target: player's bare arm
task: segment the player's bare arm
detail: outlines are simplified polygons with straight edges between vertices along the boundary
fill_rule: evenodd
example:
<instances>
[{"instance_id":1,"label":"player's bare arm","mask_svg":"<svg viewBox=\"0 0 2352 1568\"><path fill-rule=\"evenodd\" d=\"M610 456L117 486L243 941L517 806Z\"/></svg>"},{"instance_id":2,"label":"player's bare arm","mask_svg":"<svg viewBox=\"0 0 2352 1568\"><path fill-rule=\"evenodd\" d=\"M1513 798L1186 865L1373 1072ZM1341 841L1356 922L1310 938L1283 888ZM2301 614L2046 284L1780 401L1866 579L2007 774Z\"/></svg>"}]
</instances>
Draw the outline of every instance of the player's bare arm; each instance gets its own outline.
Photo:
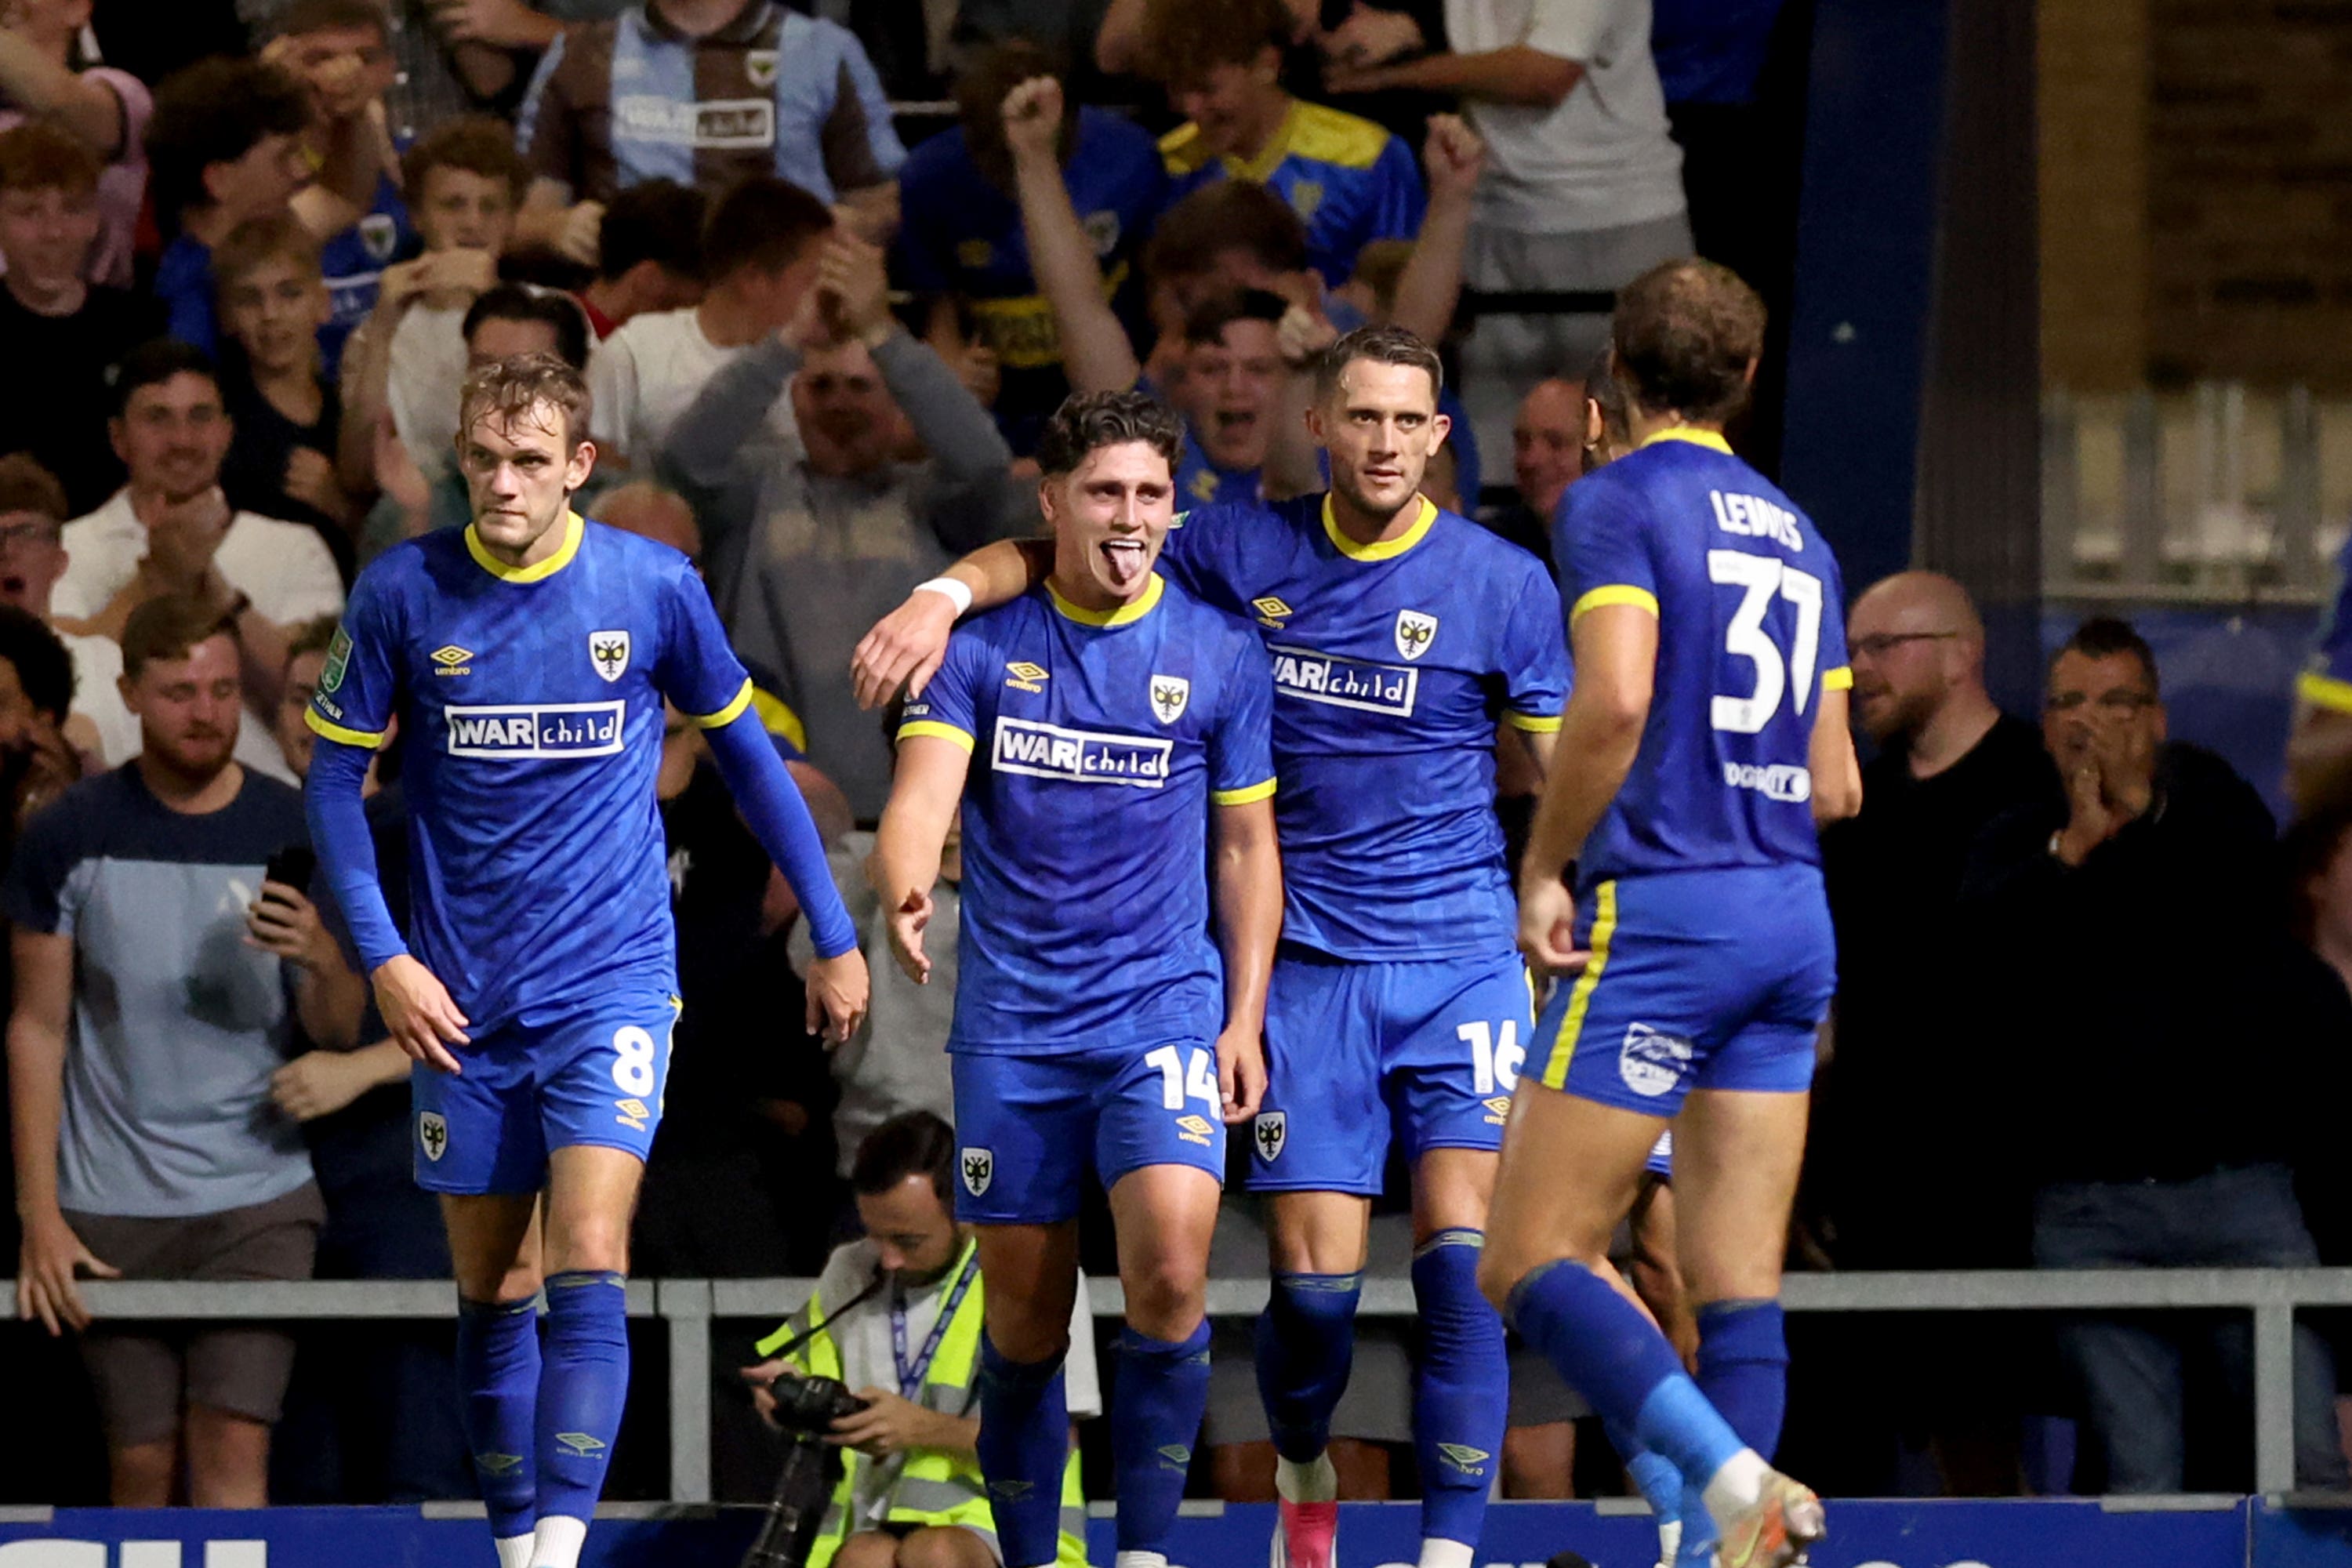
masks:
<instances>
[{"instance_id":1,"label":"player's bare arm","mask_svg":"<svg viewBox=\"0 0 2352 1568\"><path fill-rule=\"evenodd\" d=\"M1811 780L1812 816L1817 826L1856 816L1862 805L1862 777L1849 721L1850 694L1846 689L1822 689L1809 744L1809 769Z\"/></svg>"},{"instance_id":2,"label":"player's bare arm","mask_svg":"<svg viewBox=\"0 0 2352 1568\"><path fill-rule=\"evenodd\" d=\"M1263 1042L1266 993L1283 913L1283 890L1271 796L1255 802L1213 807L1215 903L1225 981L1225 1023L1216 1043L1223 1120L1231 1125L1256 1115L1267 1083Z\"/></svg>"},{"instance_id":3,"label":"player's bare arm","mask_svg":"<svg viewBox=\"0 0 2352 1568\"><path fill-rule=\"evenodd\" d=\"M970 610L961 610L946 594L919 587L866 634L853 652L854 689L861 706L870 710L882 706L903 687L909 698L919 697L938 668L955 622L963 614L996 607L1015 598L1044 580L1052 569L1054 547L1050 539L997 541L966 555L942 574L971 591Z\"/></svg>"},{"instance_id":4,"label":"player's bare arm","mask_svg":"<svg viewBox=\"0 0 2352 1568\"><path fill-rule=\"evenodd\" d=\"M1635 758L1651 708L1659 627L1654 614L1640 605L1605 605L1589 609L1575 621L1571 633L1577 679L1554 740L1557 750L1577 760L1577 765L1549 772L1519 874L1520 946L1532 963L1555 973L1572 971L1583 963L1571 937L1575 902L1559 873L1577 854L1621 787Z\"/></svg>"},{"instance_id":5,"label":"player's bare arm","mask_svg":"<svg viewBox=\"0 0 2352 1568\"><path fill-rule=\"evenodd\" d=\"M924 934L934 911L931 891L938 880L945 843L965 784L970 753L954 742L939 736L913 735L900 742L892 793L880 821L866 873L887 912L892 950L902 970L918 984L928 984L932 963L923 947Z\"/></svg>"}]
</instances>

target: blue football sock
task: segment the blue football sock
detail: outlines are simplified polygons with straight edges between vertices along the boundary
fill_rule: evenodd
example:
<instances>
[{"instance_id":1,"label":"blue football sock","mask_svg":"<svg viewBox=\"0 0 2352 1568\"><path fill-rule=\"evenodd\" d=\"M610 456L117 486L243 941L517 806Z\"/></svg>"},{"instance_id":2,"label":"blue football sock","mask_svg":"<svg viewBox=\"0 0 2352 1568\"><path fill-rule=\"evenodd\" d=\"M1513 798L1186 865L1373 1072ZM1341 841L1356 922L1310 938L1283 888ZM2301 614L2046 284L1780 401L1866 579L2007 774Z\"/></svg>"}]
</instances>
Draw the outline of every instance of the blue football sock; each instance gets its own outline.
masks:
<instances>
[{"instance_id":1,"label":"blue football sock","mask_svg":"<svg viewBox=\"0 0 2352 1568\"><path fill-rule=\"evenodd\" d=\"M1684 1371L1672 1347L1647 1317L1582 1264L1565 1258L1535 1269L1518 1282L1509 1299L1510 1322L1526 1340L1548 1356L1570 1385L1583 1394L1600 1415L1632 1434L1643 1448L1665 1457L1687 1481L1702 1488L1745 1447Z\"/></svg>"},{"instance_id":2,"label":"blue football sock","mask_svg":"<svg viewBox=\"0 0 2352 1568\"><path fill-rule=\"evenodd\" d=\"M623 1413L628 1386L629 1356L624 1276L609 1271L566 1271L547 1277L547 1342L539 1394L536 1427L540 1516L593 1521Z\"/></svg>"},{"instance_id":3,"label":"blue football sock","mask_svg":"<svg viewBox=\"0 0 2352 1568\"><path fill-rule=\"evenodd\" d=\"M1255 1366L1257 1381L1277 1454L1296 1463L1311 1463L1328 1448L1330 1420L1349 1377L1362 1275L1359 1272L1340 1275L1278 1273L1273 1277L1269 1303L1255 1323Z\"/></svg>"},{"instance_id":4,"label":"blue football sock","mask_svg":"<svg viewBox=\"0 0 2352 1568\"><path fill-rule=\"evenodd\" d=\"M1192 1450L1204 1415L1209 1385L1209 1327L1205 1321L1183 1342L1167 1342L1147 1337L1129 1326L1119 1336L1118 1382L1111 1412L1118 1552L1164 1552L1181 1501Z\"/></svg>"},{"instance_id":5,"label":"blue football sock","mask_svg":"<svg viewBox=\"0 0 2352 1568\"><path fill-rule=\"evenodd\" d=\"M1502 1321L1478 1289L1476 1276L1485 1234L1474 1228L1441 1230L1414 1252L1411 1273L1422 1327L1422 1352L1415 1366L1413 1426L1418 1466L1423 1489L1423 1538L1477 1544L1505 1431L1508 1392L1507 1352Z\"/></svg>"},{"instance_id":6,"label":"blue football sock","mask_svg":"<svg viewBox=\"0 0 2352 1568\"><path fill-rule=\"evenodd\" d=\"M541 1373L536 1297L515 1302L479 1302L460 1298L457 1333L456 1369L462 1397L461 1424L472 1457L494 1538L530 1537L536 1520L537 1494L533 1452L534 1413Z\"/></svg>"},{"instance_id":7,"label":"blue football sock","mask_svg":"<svg viewBox=\"0 0 2352 1568\"><path fill-rule=\"evenodd\" d=\"M1785 1337L1783 1310L1776 1300L1728 1300L1703 1305L1696 1312L1699 1336L1696 1379L1699 1387L1745 1444L1769 1461L1775 1453L1785 1413L1789 1356Z\"/></svg>"},{"instance_id":8,"label":"blue football sock","mask_svg":"<svg viewBox=\"0 0 2352 1568\"><path fill-rule=\"evenodd\" d=\"M1605 1433L1622 1461L1630 1478L1661 1524L1680 1521L1684 1509L1684 1480L1670 1460L1643 1447L1629 1430L1614 1421L1603 1421Z\"/></svg>"},{"instance_id":9,"label":"blue football sock","mask_svg":"<svg viewBox=\"0 0 2352 1568\"><path fill-rule=\"evenodd\" d=\"M1063 1356L1037 1363L1014 1363L1003 1357L983 1332L981 1349L980 1386L981 1426L976 1451L986 1483L1003 1563L1010 1568L1033 1568L1055 1563L1058 1555L1062 1479L1066 1461L1069 1426Z\"/></svg>"}]
</instances>

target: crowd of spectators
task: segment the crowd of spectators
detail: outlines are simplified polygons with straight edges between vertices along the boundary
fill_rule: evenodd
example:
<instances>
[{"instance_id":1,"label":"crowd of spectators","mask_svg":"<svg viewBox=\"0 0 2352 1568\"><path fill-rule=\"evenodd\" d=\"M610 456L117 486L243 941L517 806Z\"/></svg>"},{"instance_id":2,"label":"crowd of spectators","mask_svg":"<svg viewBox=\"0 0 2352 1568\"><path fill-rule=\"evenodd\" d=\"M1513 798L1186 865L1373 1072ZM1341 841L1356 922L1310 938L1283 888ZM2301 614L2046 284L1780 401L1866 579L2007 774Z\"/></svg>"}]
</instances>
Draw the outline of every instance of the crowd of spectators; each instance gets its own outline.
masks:
<instances>
[{"instance_id":1,"label":"crowd of spectators","mask_svg":"<svg viewBox=\"0 0 2352 1568\"><path fill-rule=\"evenodd\" d=\"M79 1277L445 1279L451 1266L434 1208L409 1183L405 1077L299 849L307 702L354 571L395 542L467 521L452 453L457 385L473 363L541 351L585 370L599 465L583 510L680 548L700 565L877 954L872 1016L831 1056L798 1034L799 911L735 815L692 726L672 723L659 776L687 1006L669 1102L635 1227L641 1274L816 1275L877 1194L851 1191L861 1144L911 1111L945 1116L956 858L943 870L931 986L901 983L860 871L893 766L887 730L850 687L849 650L872 621L965 549L1036 528L1031 443L1069 390L1153 389L1185 416L1180 505L1300 493L1321 479L1299 416L1313 354L1355 325L1391 321L1442 343L1461 374L1431 492L1545 558L1560 495L1613 447L1601 312L1509 299L1465 312L1464 292L1601 294L1695 243L1782 298L1789 261L1769 153L1777 0L9 0L0 10L0 764L11 992L8 1082L20 1327L0 1340L13 1388L50 1391L59 1424L0 1435L0 1500L373 1501L466 1495L446 1328L137 1330L89 1321ZM2352 1018L2352 862L2342 825L2305 824L2276 879L2260 799L2215 756L2167 740L2154 658L2125 625L2086 625L2053 664L2042 724L2000 712L1983 687L1983 627L1956 584L1911 573L1870 588L1851 611L1857 721L1877 745L1861 814L1825 843L1843 962L1800 1237L1811 1262L1843 1268L2332 1262L2344 1234L2325 1131L2252 1088L2322 1074ZM2243 1334L2085 1319L2063 1330L2070 1386L2021 1334L1953 1331L1949 1355L1823 1393L1869 1460L1925 1445L1956 1489L2015 1486L2021 1417L2084 1415L2093 1480L2163 1490L2236 1472L2189 1440L2186 1407L2244 1384ZM1337 1429L1345 1496L1402 1491L1412 1333L1368 1334ZM1581 1404L1532 1368L1516 1381L1506 1486L1530 1498L1615 1482L1572 1443ZM1237 1499L1270 1495L1264 1429L1244 1378L1219 1397L1199 1483ZM2329 1344L2315 1325L2298 1336L2297 1465L2313 1484L2343 1482ZM1658 1194L1628 1243L1636 1282L1674 1320L1671 1204ZM369 807L396 910L406 845L395 745ZM2221 1082L2199 1065L2233 1037L2297 1063ZM2095 1121L2060 1095L2011 1098L2019 1074L2112 1089ZM721 1452L721 1480L761 1488L756 1426ZM1249 1205L1235 1199L1219 1256L1251 1256ZM1507 822L1536 787L1505 760L1497 788ZM102 1435L108 1480L79 1458Z\"/></svg>"}]
</instances>

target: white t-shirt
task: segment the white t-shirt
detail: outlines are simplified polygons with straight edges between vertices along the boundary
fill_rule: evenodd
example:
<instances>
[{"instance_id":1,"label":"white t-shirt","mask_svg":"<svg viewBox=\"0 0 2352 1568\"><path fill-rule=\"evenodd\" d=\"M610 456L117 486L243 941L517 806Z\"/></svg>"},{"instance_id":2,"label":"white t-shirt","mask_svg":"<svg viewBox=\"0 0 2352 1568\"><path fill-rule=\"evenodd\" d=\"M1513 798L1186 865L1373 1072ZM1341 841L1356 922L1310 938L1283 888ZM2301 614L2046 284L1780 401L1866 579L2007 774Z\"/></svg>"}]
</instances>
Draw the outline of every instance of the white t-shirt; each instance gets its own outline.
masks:
<instances>
[{"instance_id":1,"label":"white t-shirt","mask_svg":"<svg viewBox=\"0 0 2352 1568\"><path fill-rule=\"evenodd\" d=\"M110 637L59 633L73 662L76 679L75 695L69 712L86 717L98 731L101 761L110 768L127 763L142 750L142 740L138 722L122 700L118 681L123 670L121 648ZM248 710L240 715L239 731L233 756L247 769L293 785L300 784L268 726Z\"/></svg>"},{"instance_id":2,"label":"white t-shirt","mask_svg":"<svg viewBox=\"0 0 2352 1568\"><path fill-rule=\"evenodd\" d=\"M341 614L344 601L341 580L324 541L310 527L238 510L215 553L215 563L228 586L247 595L260 615L282 626ZM84 620L98 615L133 576L147 550L147 529L135 514L126 488L91 512L65 525L60 541L70 554L68 564L51 595L51 614L58 618Z\"/></svg>"},{"instance_id":3,"label":"white t-shirt","mask_svg":"<svg viewBox=\"0 0 2352 1568\"><path fill-rule=\"evenodd\" d=\"M841 1353L844 1383L852 1392L866 1386L898 1388L890 1310L891 1291L887 1289L829 1324L829 1331ZM1102 1405L1094 1347L1094 1331L1087 1280L1080 1275L1070 1325L1070 1346L1064 1367L1068 1412L1074 1421L1100 1415ZM829 1257L817 1284L820 1305L846 1303L867 1287L879 1267L878 1252L872 1240L862 1238L836 1248ZM852 1530L875 1528L887 1512L887 1500L904 1462L902 1454L877 1463L861 1456L854 1492ZM945 1279L904 1299L905 1330L909 1355L919 1355L930 1335L956 1275L952 1268ZM965 1408L947 1412L960 1416L978 1414L978 1387L974 1378Z\"/></svg>"},{"instance_id":4,"label":"white t-shirt","mask_svg":"<svg viewBox=\"0 0 2352 1568\"><path fill-rule=\"evenodd\" d=\"M1465 110L1489 149L1477 195L1476 216L1481 225L1537 234L1613 228L1668 217L1685 209L1680 153L1669 135L1663 90L1649 50L1651 0L1444 0L1450 47L1461 54L1483 53L1521 45L1582 65L1585 73L1560 104L1551 109L1471 100Z\"/></svg>"},{"instance_id":5,"label":"white t-shirt","mask_svg":"<svg viewBox=\"0 0 2352 1568\"><path fill-rule=\"evenodd\" d=\"M600 448L617 449L636 469L649 468L660 441L713 374L740 355L745 346L721 347L704 335L696 308L637 314L620 326L592 354L586 374L592 396L591 434ZM797 439L789 386L771 407L767 424L780 438Z\"/></svg>"},{"instance_id":6,"label":"white t-shirt","mask_svg":"<svg viewBox=\"0 0 2352 1568\"><path fill-rule=\"evenodd\" d=\"M385 399L398 437L429 483L454 469L458 402L468 366L468 353L462 330L468 305L440 309L417 303L407 310L394 328L390 349Z\"/></svg>"}]
</instances>

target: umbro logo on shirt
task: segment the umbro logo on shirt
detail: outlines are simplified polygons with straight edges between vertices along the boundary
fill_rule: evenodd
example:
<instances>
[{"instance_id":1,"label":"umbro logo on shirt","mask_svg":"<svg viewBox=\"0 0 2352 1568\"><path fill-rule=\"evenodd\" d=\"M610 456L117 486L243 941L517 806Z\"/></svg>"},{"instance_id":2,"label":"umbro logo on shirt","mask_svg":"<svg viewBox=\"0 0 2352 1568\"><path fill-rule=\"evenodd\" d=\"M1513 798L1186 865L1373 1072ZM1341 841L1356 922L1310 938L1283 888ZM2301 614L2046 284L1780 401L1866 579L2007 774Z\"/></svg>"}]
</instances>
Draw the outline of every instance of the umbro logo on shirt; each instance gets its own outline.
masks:
<instances>
[{"instance_id":1,"label":"umbro logo on shirt","mask_svg":"<svg viewBox=\"0 0 2352 1568\"><path fill-rule=\"evenodd\" d=\"M438 676L463 676L470 673L470 661L475 656L471 651L454 644L449 644L434 650L428 657L437 668L435 673Z\"/></svg>"},{"instance_id":2,"label":"umbro logo on shirt","mask_svg":"<svg viewBox=\"0 0 2352 1568\"><path fill-rule=\"evenodd\" d=\"M1034 663L1025 661L1016 661L1006 664L1008 678L1005 684L1008 688L1033 693L1040 693L1044 690L1043 682L1048 679L1049 672Z\"/></svg>"}]
</instances>

